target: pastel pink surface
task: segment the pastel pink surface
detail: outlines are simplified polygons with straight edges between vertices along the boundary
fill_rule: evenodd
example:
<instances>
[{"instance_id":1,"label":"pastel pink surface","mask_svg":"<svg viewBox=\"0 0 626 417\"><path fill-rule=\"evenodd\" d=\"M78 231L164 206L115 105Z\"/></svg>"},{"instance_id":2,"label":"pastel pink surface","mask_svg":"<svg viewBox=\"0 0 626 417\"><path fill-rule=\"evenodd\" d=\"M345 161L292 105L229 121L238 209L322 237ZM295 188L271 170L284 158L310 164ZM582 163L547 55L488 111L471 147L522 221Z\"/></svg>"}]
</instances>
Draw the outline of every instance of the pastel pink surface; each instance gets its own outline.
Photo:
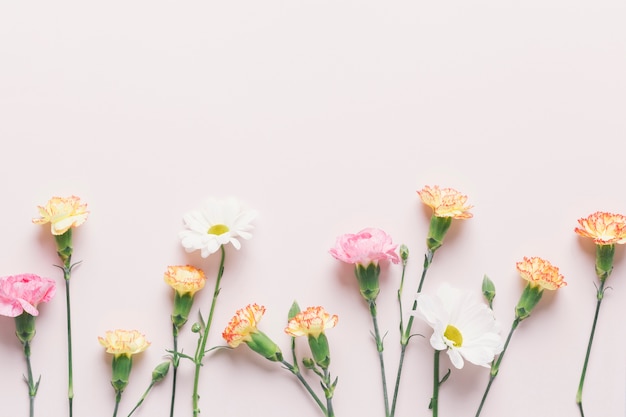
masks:
<instances>
[{"instance_id":1,"label":"pastel pink surface","mask_svg":"<svg viewBox=\"0 0 626 417\"><path fill-rule=\"evenodd\" d=\"M38 308L37 332L32 344L33 374L42 376L35 404L37 416L67 416L67 358L64 283L50 227L31 224L39 206L53 196L76 195L89 206L90 216L74 233L72 285L75 416L112 416L114 395L110 382L110 358L97 341L107 329L137 329L152 343L136 359L118 414L126 416L147 387L152 370L172 349L171 314L173 291L162 279L168 265L192 265L204 270L208 279L179 338L179 347L192 354L198 338L190 329L200 312L207 319L220 257L185 251L179 240L184 215L208 198L236 197L258 212L250 240L240 239L241 249L227 246L224 274L207 347L226 345L220 335L237 309L254 302L267 307L259 328L289 353L291 338L284 333L290 305L321 306L340 319L329 334L332 374L339 377L334 400L336 416L378 417L384 415L380 374L369 309L359 292L353 269L328 253L337 236L369 227L379 228L410 249L402 296L404 310L410 309L422 271L431 211L415 193L427 184L460 189L473 207L471 219L453 221L443 246L436 252L422 289L430 294L443 282L468 290L478 291L485 274L497 285L493 311L506 333L524 283L514 265L525 256L540 256L557 265L569 285L546 293L535 310L516 330L481 417L577 416L575 397L596 303L593 240L576 235L577 220L597 211L626 214L623 159L626 127L626 5L622 0L572 1L563 0L410 2L348 1L122 2L115 0L100 5L87 2L4 2L0 7L0 137L4 143L0 168L2 277L27 271L56 280L59 294ZM208 354L200 376L201 415L230 416L321 416L315 405L290 373L241 346L235 350L217 349ZM599 318L583 395L587 415L626 416L626 356L620 349L626 342L620 323L626 312L626 247L619 245ZM408 346L395 416L430 416L433 356L428 337L415 336ZM0 316L0 415L27 416L28 394L22 380L26 366L12 319ZM443 354L440 372L453 371L440 390L440 416L473 416L488 379L488 369L470 364L457 371ZM393 386L400 350L398 294L403 265L390 263L382 269L377 307L389 386ZM155 387L134 417L167 415L171 377ZM191 416L192 364L182 360L178 376L177 416ZM429 336L430 326L416 319L412 333ZM308 352L302 337L296 347L300 358Z\"/></svg>"}]
</instances>

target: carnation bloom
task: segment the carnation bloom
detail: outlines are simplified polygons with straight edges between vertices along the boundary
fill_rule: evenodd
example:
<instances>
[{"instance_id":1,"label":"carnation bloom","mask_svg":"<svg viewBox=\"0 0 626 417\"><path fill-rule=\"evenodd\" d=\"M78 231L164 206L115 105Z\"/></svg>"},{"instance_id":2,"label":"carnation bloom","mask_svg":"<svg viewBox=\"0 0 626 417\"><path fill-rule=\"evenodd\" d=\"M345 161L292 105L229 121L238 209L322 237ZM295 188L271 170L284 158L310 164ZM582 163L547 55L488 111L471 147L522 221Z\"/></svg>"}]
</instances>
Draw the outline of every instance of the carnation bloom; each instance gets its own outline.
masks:
<instances>
[{"instance_id":1,"label":"carnation bloom","mask_svg":"<svg viewBox=\"0 0 626 417\"><path fill-rule=\"evenodd\" d=\"M206 277L202 270L188 265L183 266L168 266L164 276L165 282L169 285L180 295L188 294L192 296L198 291L202 289L205 285Z\"/></svg>"},{"instance_id":2,"label":"carnation bloom","mask_svg":"<svg viewBox=\"0 0 626 417\"><path fill-rule=\"evenodd\" d=\"M56 287L55 281L32 274L27 273L0 278L0 315L11 317L16 317L25 312L33 316L38 316L37 305L42 302L48 302L55 295Z\"/></svg>"},{"instance_id":3,"label":"carnation bloom","mask_svg":"<svg viewBox=\"0 0 626 417\"><path fill-rule=\"evenodd\" d=\"M565 286L568 284L564 281L564 277L559 272L559 268L554 266L550 262L538 257L524 257L522 261L516 263L516 267L523 279L527 280L532 287L539 287L540 290L555 290Z\"/></svg>"},{"instance_id":4,"label":"carnation bloom","mask_svg":"<svg viewBox=\"0 0 626 417\"><path fill-rule=\"evenodd\" d=\"M71 196L66 198L58 197L54 197L49 200L45 206L38 206L39 213L41 217L33 219L32 222L36 224L51 224L51 233L56 236L64 234L68 229L82 225L87 219L89 213L86 209L88 205L80 203L80 198L75 196Z\"/></svg>"},{"instance_id":5,"label":"carnation bloom","mask_svg":"<svg viewBox=\"0 0 626 417\"><path fill-rule=\"evenodd\" d=\"M351 264L357 264L365 266L371 263L377 263L382 260L386 259L398 264L400 260L399 256L396 252L397 244L392 243L392 238L382 230L374 228L366 228L355 234L346 234L339 236L336 240L335 247L329 250L332 256L341 261Z\"/></svg>"},{"instance_id":6,"label":"carnation bloom","mask_svg":"<svg viewBox=\"0 0 626 417\"><path fill-rule=\"evenodd\" d=\"M241 309L237 310L235 315L231 320L222 334L223 337L230 347L238 347L242 342L251 341L251 333L258 332L257 327L258 323L266 311L265 307L256 304L251 304Z\"/></svg>"},{"instance_id":7,"label":"carnation bloom","mask_svg":"<svg viewBox=\"0 0 626 417\"><path fill-rule=\"evenodd\" d=\"M471 292L465 292L444 283L439 288L435 296L424 293L417 294L417 309L415 314L424 320L434 331L430 339L431 346L437 350L446 350L454 366L459 369L464 367L464 359L474 364L485 367L489 367L495 356L500 353L503 347L502 339L499 333L499 326L491 309L474 296Z\"/></svg>"},{"instance_id":8,"label":"carnation bloom","mask_svg":"<svg viewBox=\"0 0 626 417\"><path fill-rule=\"evenodd\" d=\"M256 216L256 212L252 210L244 210L236 199L219 200L207 199L201 209L188 212L182 218L187 229L179 233L182 245L188 253L201 249L201 256L205 258L219 250L221 246L230 243L238 250L242 245L237 238L248 239L252 236L250 232L253 228L251 222Z\"/></svg>"},{"instance_id":9,"label":"carnation bloom","mask_svg":"<svg viewBox=\"0 0 626 417\"><path fill-rule=\"evenodd\" d=\"M579 227L576 227L574 231L581 236L591 238L596 245L622 244L626 243L626 216L620 214L616 214L598 211L585 218L578 219Z\"/></svg>"},{"instance_id":10,"label":"carnation bloom","mask_svg":"<svg viewBox=\"0 0 626 417\"><path fill-rule=\"evenodd\" d=\"M99 343L105 348L107 353L113 354L116 357L125 356L130 358L131 356L142 352L150 346L150 342L148 342L143 334L136 330L122 330L118 329L113 331L106 331L106 332L104 337L98 337Z\"/></svg>"},{"instance_id":11,"label":"carnation bloom","mask_svg":"<svg viewBox=\"0 0 626 417\"><path fill-rule=\"evenodd\" d=\"M305 310L298 313L288 322L288 326L285 328L285 332L291 336L295 337L300 336L311 336L316 338L326 330L335 327L338 321L338 315L331 315L325 311L323 307L317 307L309 307Z\"/></svg>"},{"instance_id":12,"label":"carnation bloom","mask_svg":"<svg viewBox=\"0 0 626 417\"><path fill-rule=\"evenodd\" d=\"M457 219L467 219L473 216L469 211L473 206L466 204L468 197L462 194L458 191L452 188L445 188L425 186L423 189L417 192L422 202L433 209L433 215L437 217L449 217Z\"/></svg>"}]
</instances>

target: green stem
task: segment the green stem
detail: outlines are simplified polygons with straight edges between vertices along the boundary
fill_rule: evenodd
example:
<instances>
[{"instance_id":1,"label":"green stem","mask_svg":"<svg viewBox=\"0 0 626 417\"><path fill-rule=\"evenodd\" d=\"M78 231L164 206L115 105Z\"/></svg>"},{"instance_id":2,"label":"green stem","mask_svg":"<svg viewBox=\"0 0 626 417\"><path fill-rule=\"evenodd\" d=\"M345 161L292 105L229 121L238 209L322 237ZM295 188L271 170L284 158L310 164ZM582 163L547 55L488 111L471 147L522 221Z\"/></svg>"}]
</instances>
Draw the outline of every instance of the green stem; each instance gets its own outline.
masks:
<instances>
[{"instance_id":1,"label":"green stem","mask_svg":"<svg viewBox=\"0 0 626 417\"><path fill-rule=\"evenodd\" d=\"M388 417L393 417L395 414L399 389L403 366L405 355L409 340L411 336L410 332L414 321L414 316L411 314L408 320L406 329L403 329L403 323L401 318L400 330L401 336L401 349L399 362L393 394L391 410ZM421 292L427 272L433 260L434 255L434 251L428 250L424 258L423 268L419 284L417 290L418 295ZM401 300L401 295L404 276L404 268L403 272L400 289L398 293L398 299ZM414 300L412 307L412 313L417 309L417 300ZM400 300L400 316L403 316L402 306Z\"/></svg>"},{"instance_id":2,"label":"green stem","mask_svg":"<svg viewBox=\"0 0 626 417\"><path fill-rule=\"evenodd\" d=\"M324 386L325 384L327 395L326 393L327 403L327 410L326 417L335 417L332 401L334 387L333 389L330 374L327 369L324 369L323 380Z\"/></svg>"},{"instance_id":3,"label":"green stem","mask_svg":"<svg viewBox=\"0 0 626 417\"><path fill-rule=\"evenodd\" d=\"M385 416L388 417L389 415L389 405L387 385L385 368L384 364L383 351L384 350L383 341L380 335L377 318L377 314L375 300L369 300L369 306L374 328L375 335L374 333L378 353L381 373L383 393L385 410Z\"/></svg>"},{"instance_id":4,"label":"green stem","mask_svg":"<svg viewBox=\"0 0 626 417\"><path fill-rule=\"evenodd\" d=\"M121 398L122 392L123 391L117 390L116 391L115 406L114 408L113 417L116 417L117 415L118 410Z\"/></svg>"},{"instance_id":5,"label":"green stem","mask_svg":"<svg viewBox=\"0 0 626 417\"><path fill-rule=\"evenodd\" d=\"M475 417L479 416L481 412L489 392L492 384L496 377L499 371L500 366L510 341L515 330L518 326L522 319L516 317L512 324L512 325L506 340L502 351L499 355L497 360L492 365L490 373L490 377L484 393L477 411Z\"/></svg>"},{"instance_id":6,"label":"green stem","mask_svg":"<svg viewBox=\"0 0 626 417\"><path fill-rule=\"evenodd\" d=\"M144 401L155 383L155 382L153 379L146 390L138 402L128 415L128 417L130 417L135 411Z\"/></svg>"},{"instance_id":7,"label":"green stem","mask_svg":"<svg viewBox=\"0 0 626 417\"><path fill-rule=\"evenodd\" d=\"M194 380L192 401L193 403L193 416L197 417L200 412L198 404L199 397L198 392L200 370L204 356L210 328L218 295L220 291L220 282L224 272L225 250L223 245L220 246L221 256L219 268L208 318L207 322L204 327L202 337L194 358L195 366Z\"/></svg>"},{"instance_id":8,"label":"green stem","mask_svg":"<svg viewBox=\"0 0 626 417\"><path fill-rule=\"evenodd\" d=\"M437 417L438 415L438 401L440 381L439 378L439 367L440 351L435 349L434 356L434 360L433 383L433 395L431 400L432 416Z\"/></svg>"},{"instance_id":9,"label":"green stem","mask_svg":"<svg viewBox=\"0 0 626 417\"><path fill-rule=\"evenodd\" d=\"M38 388L39 382L35 383L33 378L31 362L30 357L30 342L23 342L24 353L25 357L27 366L27 382L29 393L29 416L32 417L34 416L34 402Z\"/></svg>"},{"instance_id":10,"label":"green stem","mask_svg":"<svg viewBox=\"0 0 626 417\"><path fill-rule=\"evenodd\" d=\"M289 363L284 360L280 362L296 377L302 384L320 408L324 415L328 417L328 411L321 400L316 394L300 372L298 367Z\"/></svg>"},{"instance_id":11,"label":"green stem","mask_svg":"<svg viewBox=\"0 0 626 417\"><path fill-rule=\"evenodd\" d=\"M579 409L581 417L584 417L582 402L582 395L585 378L589 359L593 341L597 323L602 300L603 301L605 280L601 280L600 286L597 290L597 302L593 322L591 331L586 352L585 358L581 375L578 389L576 397L576 403Z\"/></svg>"},{"instance_id":12,"label":"green stem","mask_svg":"<svg viewBox=\"0 0 626 417\"><path fill-rule=\"evenodd\" d=\"M73 388L73 375L72 344L71 321L71 311L70 292L70 288L71 266L67 265L63 268L66 293L66 309L67 331L68 366L68 392L69 412L69 416L72 417L73 413L73 399L74 395Z\"/></svg>"},{"instance_id":13,"label":"green stem","mask_svg":"<svg viewBox=\"0 0 626 417\"><path fill-rule=\"evenodd\" d=\"M177 325L173 324L173 354L172 367L173 365L172 373L173 371L172 386L171 400L170 411L170 417L174 417L174 410L176 390L177 376L177 370L179 363L178 348L177 350L178 342L178 330Z\"/></svg>"}]
</instances>

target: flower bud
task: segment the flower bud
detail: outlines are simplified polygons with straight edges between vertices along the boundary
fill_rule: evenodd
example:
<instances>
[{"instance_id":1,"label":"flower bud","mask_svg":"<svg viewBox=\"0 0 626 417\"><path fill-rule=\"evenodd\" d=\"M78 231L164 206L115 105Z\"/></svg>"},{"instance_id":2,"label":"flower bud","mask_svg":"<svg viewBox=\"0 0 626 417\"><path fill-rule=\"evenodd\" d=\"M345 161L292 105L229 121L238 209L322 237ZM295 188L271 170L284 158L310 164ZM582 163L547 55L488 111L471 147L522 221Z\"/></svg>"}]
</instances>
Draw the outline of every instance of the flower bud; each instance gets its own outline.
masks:
<instances>
[{"instance_id":1,"label":"flower bud","mask_svg":"<svg viewBox=\"0 0 626 417\"><path fill-rule=\"evenodd\" d=\"M611 273L613 268L613 262L615 250L615 244L602 245L596 244L596 263L595 265L596 273L601 282L607 279Z\"/></svg>"},{"instance_id":2,"label":"flower bud","mask_svg":"<svg viewBox=\"0 0 626 417\"><path fill-rule=\"evenodd\" d=\"M399 247L399 251L400 257L404 264L408 259L409 255L409 251L408 247L404 244L403 244Z\"/></svg>"},{"instance_id":3,"label":"flower bud","mask_svg":"<svg viewBox=\"0 0 626 417\"><path fill-rule=\"evenodd\" d=\"M316 337L309 334L308 339L309 346L313 355L313 359L317 365L323 369L327 369L330 363L330 357L328 340L325 333L321 333Z\"/></svg>"},{"instance_id":4,"label":"flower bud","mask_svg":"<svg viewBox=\"0 0 626 417\"><path fill-rule=\"evenodd\" d=\"M164 379L167 375L169 371L170 365L170 361L166 361L156 366L152 373L152 382L155 383L159 382Z\"/></svg>"},{"instance_id":5,"label":"flower bud","mask_svg":"<svg viewBox=\"0 0 626 417\"><path fill-rule=\"evenodd\" d=\"M18 338L21 342L23 344L30 342L34 337L36 332L35 329L35 317L30 314L26 312L23 313L15 317L16 330L16 334Z\"/></svg>"},{"instance_id":6,"label":"flower bud","mask_svg":"<svg viewBox=\"0 0 626 417\"><path fill-rule=\"evenodd\" d=\"M443 240L452 222L452 217L440 217L433 215L430 222L428 236L426 241L427 245L429 251L434 252L443 245Z\"/></svg>"},{"instance_id":7,"label":"flower bud","mask_svg":"<svg viewBox=\"0 0 626 417\"><path fill-rule=\"evenodd\" d=\"M283 357L280 349L269 337L262 332L258 330L249 334L250 340L245 342L252 350L258 353L267 359L271 361L278 362L282 361Z\"/></svg>"},{"instance_id":8,"label":"flower bud","mask_svg":"<svg viewBox=\"0 0 626 417\"><path fill-rule=\"evenodd\" d=\"M496 292L495 286L494 284L486 274L483 279L482 286L482 292L490 307L492 306L493 299L495 298Z\"/></svg>"},{"instance_id":9,"label":"flower bud","mask_svg":"<svg viewBox=\"0 0 626 417\"><path fill-rule=\"evenodd\" d=\"M365 266L358 264L355 265L355 273L359 286L360 291L363 297L368 301L375 301L380 291L379 284L380 267L378 263L373 262Z\"/></svg>"},{"instance_id":10,"label":"flower bud","mask_svg":"<svg viewBox=\"0 0 626 417\"><path fill-rule=\"evenodd\" d=\"M201 325L197 322L192 325L191 330L194 333L199 333L201 330Z\"/></svg>"}]
</instances>

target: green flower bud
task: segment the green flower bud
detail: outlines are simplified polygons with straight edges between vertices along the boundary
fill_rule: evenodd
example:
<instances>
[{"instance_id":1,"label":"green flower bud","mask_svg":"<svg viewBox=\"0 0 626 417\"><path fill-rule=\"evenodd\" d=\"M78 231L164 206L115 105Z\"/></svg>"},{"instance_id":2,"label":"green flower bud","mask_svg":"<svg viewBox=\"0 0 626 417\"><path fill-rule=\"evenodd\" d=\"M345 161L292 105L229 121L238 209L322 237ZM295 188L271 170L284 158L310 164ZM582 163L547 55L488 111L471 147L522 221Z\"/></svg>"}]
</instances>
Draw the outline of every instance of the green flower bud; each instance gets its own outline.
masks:
<instances>
[{"instance_id":1,"label":"green flower bud","mask_svg":"<svg viewBox=\"0 0 626 417\"><path fill-rule=\"evenodd\" d=\"M532 286L529 282L526 286L515 309L515 314L517 319L523 320L530 316L531 312L540 300L543 294L543 287L539 286Z\"/></svg>"},{"instance_id":2,"label":"green flower bud","mask_svg":"<svg viewBox=\"0 0 626 417\"><path fill-rule=\"evenodd\" d=\"M197 322L192 325L191 330L194 333L199 333L201 331L201 327L200 323L197 323Z\"/></svg>"},{"instance_id":3,"label":"green flower bud","mask_svg":"<svg viewBox=\"0 0 626 417\"><path fill-rule=\"evenodd\" d=\"M486 274L483 279L482 286L482 292L490 307L492 306L493 299L495 298L496 292L495 285Z\"/></svg>"},{"instance_id":4,"label":"green flower bud","mask_svg":"<svg viewBox=\"0 0 626 417\"><path fill-rule=\"evenodd\" d=\"M55 240L57 248L57 253L59 257L62 261L65 266L69 266L73 250L72 243L72 228L69 228L66 232L60 235L54 235Z\"/></svg>"},{"instance_id":5,"label":"green flower bud","mask_svg":"<svg viewBox=\"0 0 626 417\"><path fill-rule=\"evenodd\" d=\"M124 390L128 383L131 370L132 366L132 356L124 354L113 356L112 365L112 376L111 383L115 390L115 391L120 393Z\"/></svg>"},{"instance_id":6,"label":"green flower bud","mask_svg":"<svg viewBox=\"0 0 626 417\"><path fill-rule=\"evenodd\" d=\"M362 296L368 301L372 301L376 299L380 291L379 284L380 266L376 263L373 262L366 266L359 264L355 264L355 273Z\"/></svg>"},{"instance_id":7,"label":"green flower bud","mask_svg":"<svg viewBox=\"0 0 626 417\"><path fill-rule=\"evenodd\" d=\"M327 369L330 363L330 359L329 346L327 338L325 333L320 333L318 337L314 337L313 335L308 335L308 340L309 346L313 355L313 359L317 365L323 369Z\"/></svg>"},{"instance_id":8,"label":"green flower bud","mask_svg":"<svg viewBox=\"0 0 626 417\"><path fill-rule=\"evenodd\" d=\"M608 245L596 245L596 263L595 267L598 278L602 281L606 280L612 272L615 249L615 244L610 244Z\"/></svg>"},{"instance_id":9,"label":"green flower bud","mask_svg":"<svg viewBox=\"0 0 626 417\"><path fill-rule=\"evenodd\" d=\"M171 316L172 323L175 325L178 330L187 322L194 298L193 294L187 293L181 294L177 291L175 291L173 312Z\"/></svg>"},{"instance_id":10,"label":"green flower bud","mask_svg":"<svg viewBox=\"0 0 626 417\"><path fill-rule=\"evenodd\" d=\"M314 369L315 365L315 362L310 358L303 358L302 360L303 366L307 369Z\"/></svg>"},{"instance_id":11,"label":"green flower bud","mask_svg":"<svg viewBox=\"0 0 626 417\"><path fill-rule=\"evenodd\" d=\"M288 320L290 320L294 318L301 310L297 302L295 301L294 301L288 313Z\"/></svg>"},{"instance_id":12,"label":"green flower bud","mask_svg":"<svg viewBox=\"0 0 626 417\"><path fill-rule=\"evenodd\" d=\"M270 361L279 362L283 359L282 353L279 347L266 335L264 333L257 330L258 331L250 333L251 340L245 343L254 351L258 353Z\"/></svg>"},{"instance_id":13,"label":"green flower bud","mask_svg":"<svg viewBox=\"0 0 626 417\"><path fill-rule=\"evenodd\" d=\"M23 344L30 342L34 337L36 332L35 329L35 317L26 312L24 312L15 318L16 330L16 334L18 338L21 342Z\"/></svg>"},{"instance_id":14,"label":"green flower bud","mask_svg":"<svg viewBox=\"0 0 626 417\"><path fill-rule=\"evenodd\" d=\"M452 222L452 217L440 217L432 215L430 222L428 236L426 241L428 249L433 252L443 245L443 240Z\"/></svg>"},{"instance_id":15,"label":"green flower bud","mask_svg":"<svg viewBox=\"0 0 626 417\"><path fill-rule=\"evenodd\" d=\"M409 255L409 251L408 247L404 244L402 244L399 249L399 253L401 258L404 264L408 259Z\"/></svg>"},{"instance_id":16,"label":"green flower bud","mask_svg":"<svg viewBox=\"0 0 626 417\"><path fill-rule=\"evenodd\" d=\"M152 382L155 383L162 381L167 375L169 371L170 366L170 362L169 361L165 361L155 367L152 373Z\"/></svg>"}]
</instances>

